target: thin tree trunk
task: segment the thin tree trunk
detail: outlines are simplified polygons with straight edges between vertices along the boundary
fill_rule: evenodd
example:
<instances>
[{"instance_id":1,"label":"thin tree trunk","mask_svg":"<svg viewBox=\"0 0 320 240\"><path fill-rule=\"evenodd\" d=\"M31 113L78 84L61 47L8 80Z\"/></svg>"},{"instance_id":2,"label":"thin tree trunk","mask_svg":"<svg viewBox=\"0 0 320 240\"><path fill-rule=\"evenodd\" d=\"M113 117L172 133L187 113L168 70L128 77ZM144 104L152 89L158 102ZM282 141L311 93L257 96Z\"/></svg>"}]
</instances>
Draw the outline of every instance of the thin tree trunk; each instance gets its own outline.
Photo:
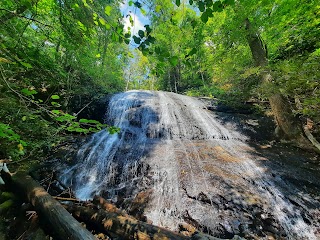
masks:
<instances>
[{"instance_id":1,"label":"thin tree trunk","mask_svg":"<svg viewBox=\"0 0 320 240\"><path fill-rule=\"evenodd\" d=\"M285 138L289 140L296 140L297 145L304 148L310 148L310 142L304 137L303 132L300 121L293 114L289 101L279 92L274 92L269 98L270 105L276 122L278 127L281 131ZM247 32L247 39L254 61L256 66L263 67L267 66L268 62L267 55L267 51L266 47L263 43L258 33L252 29L251 23L248 18L245 21L245 28ZM263 83L268 83L272 82L272 76L268 70L264 70L261 74L261 78Z\"/></svg>"}]
</instances>

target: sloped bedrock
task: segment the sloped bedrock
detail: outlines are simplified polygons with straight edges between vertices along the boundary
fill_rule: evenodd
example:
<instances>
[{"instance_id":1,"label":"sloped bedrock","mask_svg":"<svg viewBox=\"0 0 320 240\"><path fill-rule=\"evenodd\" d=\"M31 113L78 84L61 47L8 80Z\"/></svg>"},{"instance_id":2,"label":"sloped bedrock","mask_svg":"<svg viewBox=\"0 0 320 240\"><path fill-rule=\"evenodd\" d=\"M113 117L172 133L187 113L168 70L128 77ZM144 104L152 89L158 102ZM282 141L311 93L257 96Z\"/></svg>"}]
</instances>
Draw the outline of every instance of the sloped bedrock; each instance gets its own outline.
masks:
<instances>
[{"instance_id":1,"label":"sloped bedrock","mask_svg":"<svg viewBox=\"0 0 320 240\"><path fill-rule=\"evenodd\" d=\"M219 193L208 193L200 192L196 195L190 195L185 187L184 190L189 201L183 216L184 221L202 231L219 238L231 238L237 235L248 238L253 237L267 237L285 238L286 234L279 222L267 208L263 203L257 201L253 195L251 199L245 199L244 196L250 194L240 191L242 195L238 194L232 185L228 184L222 179L218 177L213 177L215 181L219 181L221 186L224 190ZM216 216L213 216L216 221L209 222L199 215L199 209L207 209L201 212L215 212Z\"/></svg>"},{"instance_id":2,"label":"sloped bedrock","mask_svg":"<svg viewBox=\"0 0 320 240\"><path fill-rule=\"evenodd\" d=\"M182 221L190 224L199 230L221 238L230 238L235 235L251 238L268 237L278 239L312 237L318 226L316 214L317 199L306 201L308 190L285 181L283 176L293 176L296 168L284 168L279 157L279 151L286 157L286 150L271 145L266 149L251 145L251 140L246 138L240 129L244 122L254 128L256 121L247 121L253 118L238 118L208 111L194 98L164 92L148 93L135 91L116 95L110 104L109 114L110 122L116 122L121 129L116 139L110 135L102 145L104 150L112 143L116 147L101 154L97 154L100 150L94 141L79 152L91 155L90 160L94 164L100 163L103 159L113 162L103 175L112 172L113 181L102 182L100 192L102 196L112 200L138 218L145 221L153 221L154 224L176 230ZM78 169L88 170L84 166L80 161ZM103 134L94 135L98 141ZM197 140L193 138L198 135L203 138ZM293 197L298 191L301 196ZM275 152L269 155L270 148ZM88 157L83 156L84 163ZM282 174L282 169L288 169ZM305 171L306 176L310 173Z\"/></svg>"}]
</instances>

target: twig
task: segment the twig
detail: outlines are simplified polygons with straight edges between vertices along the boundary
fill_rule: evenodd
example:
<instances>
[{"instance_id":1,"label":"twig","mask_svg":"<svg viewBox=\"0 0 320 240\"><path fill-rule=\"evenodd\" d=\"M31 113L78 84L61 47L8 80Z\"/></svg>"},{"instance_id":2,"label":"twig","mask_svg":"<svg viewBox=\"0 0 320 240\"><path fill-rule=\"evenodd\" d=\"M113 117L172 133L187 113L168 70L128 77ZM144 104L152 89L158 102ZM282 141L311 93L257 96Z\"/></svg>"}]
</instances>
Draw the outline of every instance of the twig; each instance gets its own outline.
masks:
<instances>
[{"instance_id":1,"label":"twig","mask_svg":"<svg viewBox=\"0 0 320 240\"><path fill-rule=\"evenodd\" d=\"M16 239L18 240L22 239L28 230L25 231L21 234L19 238Z\"/></svg>"},{"instance_id":2,"label":"twig","mask_svg":"<svg viewBox=\"0 0 320 240\"><path fill-rule=\"evenodd\" d=\"M46 190L48 193L49 191L50 187L52 183L52 179L53 177L54 171L52 171L49 183L48 182L48 186Z\"/></svg>"},{"instance_id":3,"label":"twig","mask_svg":"<svg viewBox=\"0 0 320 240\"><path fill-rule=\"evenodd\" d=\"M13 161L10 159L2 159L1 158L0 163L10 163Z\"/></svg>"},{"instance_id":4,"label":"twig","mask_svg":"<svg viewBox=\"0 0 320 240\"><path fill-rule=\"evenodd\" d=\"M38 104L26 97L21 94L17 91L13 89L7 81L3 73L3 68L1 67L2 68L0 72L1 72L1 75L3 80L6 84L9 89L16 94L22 99L27 101L35 105L46 112L50 115L52 115L52 112L51 112L47 109Z\"/></svg>"},{"instance_id":5,"label":"twig","mask_svg":"<svg viewBox=\"0 0 320 240\"><path fill-rule=\"evenodd\" d=\"M75 116L79 116L77 115L80 114L85 108L91 104L94 100L93 100L88 103L81 109L75 114Z\"/></svg>"},{"instance_id":6,"label":"twig","mask_svg":"<svg viewBox=\"0 0 320 240\"><path fill-rule=\"evenodd\" d=\"M53 196L54 199L63 201L67 201L80 202L85 202L78 199L74 198L70 198L55 196Z\"/></svg>"},{"instance_id":7,"label":"twig","mask_svg":"<svg viewBox=\"0 0 320 240\"><path fill-rule=\"evenodd\" d=\"M44 26L53 28L53 26L40 22L40 21L33 18L29 18L25 16L21 15L20 15L15 11L11 11L7 9L0 8L0 11L5 11L9 13L14 16L18 16L17 17L26 19L30 21L36 22Z\"/></svg>"}]
</instances>

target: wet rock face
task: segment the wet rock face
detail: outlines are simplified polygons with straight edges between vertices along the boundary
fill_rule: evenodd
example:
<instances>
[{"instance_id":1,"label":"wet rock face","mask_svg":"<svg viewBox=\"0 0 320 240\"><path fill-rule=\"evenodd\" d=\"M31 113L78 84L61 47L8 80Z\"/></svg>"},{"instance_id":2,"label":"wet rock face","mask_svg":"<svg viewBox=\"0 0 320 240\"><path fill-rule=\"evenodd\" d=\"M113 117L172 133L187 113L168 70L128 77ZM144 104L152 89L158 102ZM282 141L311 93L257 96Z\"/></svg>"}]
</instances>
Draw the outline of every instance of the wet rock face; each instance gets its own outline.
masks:
<instances>
[{"instance_id":1,"label":"wet rock face","mask_svg":"<svg viewBox=\"0 0 320 240\"><path fill-rule=\"evenodd\" d=\"M61 172L61 181L72 186L79 198L88 199L97 194L110 199L129 212L142 220L174 230L178 230L190 234L192 228L216 237L232 239L235 235L251 239L288 239L317 239L320 235L320 224L317 217L319 206L319 191L308 192L308 189L284 180L280 174L290 175L290 172L283 173L278 170L282 160L278 153L267 154L267 149L260 149L249 146L250 138L244 134L243 126L256 127L257 119L225 115L207 110L203 102L196 99L172 93L141 91L131 91L113 96L110 102L107 122L121 128L120 133L111 135L104 130L96 134L80 148L77 154L78 163ZM259 145L256 138L254 147ZM306 172L303 176L307 176L309 171L301 170Z\"/></svg>"}]
</instances>

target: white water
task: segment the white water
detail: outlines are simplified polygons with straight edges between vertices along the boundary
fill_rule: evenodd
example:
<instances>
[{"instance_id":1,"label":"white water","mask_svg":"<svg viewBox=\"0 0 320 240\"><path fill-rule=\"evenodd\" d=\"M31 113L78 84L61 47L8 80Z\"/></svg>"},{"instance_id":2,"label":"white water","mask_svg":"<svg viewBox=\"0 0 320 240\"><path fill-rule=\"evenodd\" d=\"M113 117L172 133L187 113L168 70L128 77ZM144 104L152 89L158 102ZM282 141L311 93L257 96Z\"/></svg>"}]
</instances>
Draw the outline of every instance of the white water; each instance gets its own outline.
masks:
<instances>
[{"instance_id":1,"label":"white water","mask_svg":"<svg viewBox=\"0 0 320 240\"><path fill-rule=\"evenodd\" d=\"M269 178L263 167L258 166L256 162L266 160L262 157L258 157L250 147L246 144L247 138L230 126L223 125L213 113L207 110L202 102L194 98L166 92L136 91L130 91L115 95L110 102L107 115L109 123L121 128L121 133L111 135L106 131L102 131L93 135L91 139L79 150L77 155L78 163L72 167L64 171L61 178L65 183L72 186L78 198L83 199L89 199L98 194L103 194L110 198L115 198L119 194L130 197L143 190L152 189L152 196L145 210L145 216L155 224L174 230L178 229L178 224L185 221L187 215L198 222L210 232L214 233L221 224L227 230L232 227L231 221L245 221L246 212L235 213L211 201L216 196L223 196L235 205L249 207L259 205L264 215L271 216L276 219L284 230L288 239L317 239L314 226L308 225L303 219L299 210L288 201L284 195ZM198 201L204 195L210 200L205 203Z\"/></svg>"}]
</instances>

